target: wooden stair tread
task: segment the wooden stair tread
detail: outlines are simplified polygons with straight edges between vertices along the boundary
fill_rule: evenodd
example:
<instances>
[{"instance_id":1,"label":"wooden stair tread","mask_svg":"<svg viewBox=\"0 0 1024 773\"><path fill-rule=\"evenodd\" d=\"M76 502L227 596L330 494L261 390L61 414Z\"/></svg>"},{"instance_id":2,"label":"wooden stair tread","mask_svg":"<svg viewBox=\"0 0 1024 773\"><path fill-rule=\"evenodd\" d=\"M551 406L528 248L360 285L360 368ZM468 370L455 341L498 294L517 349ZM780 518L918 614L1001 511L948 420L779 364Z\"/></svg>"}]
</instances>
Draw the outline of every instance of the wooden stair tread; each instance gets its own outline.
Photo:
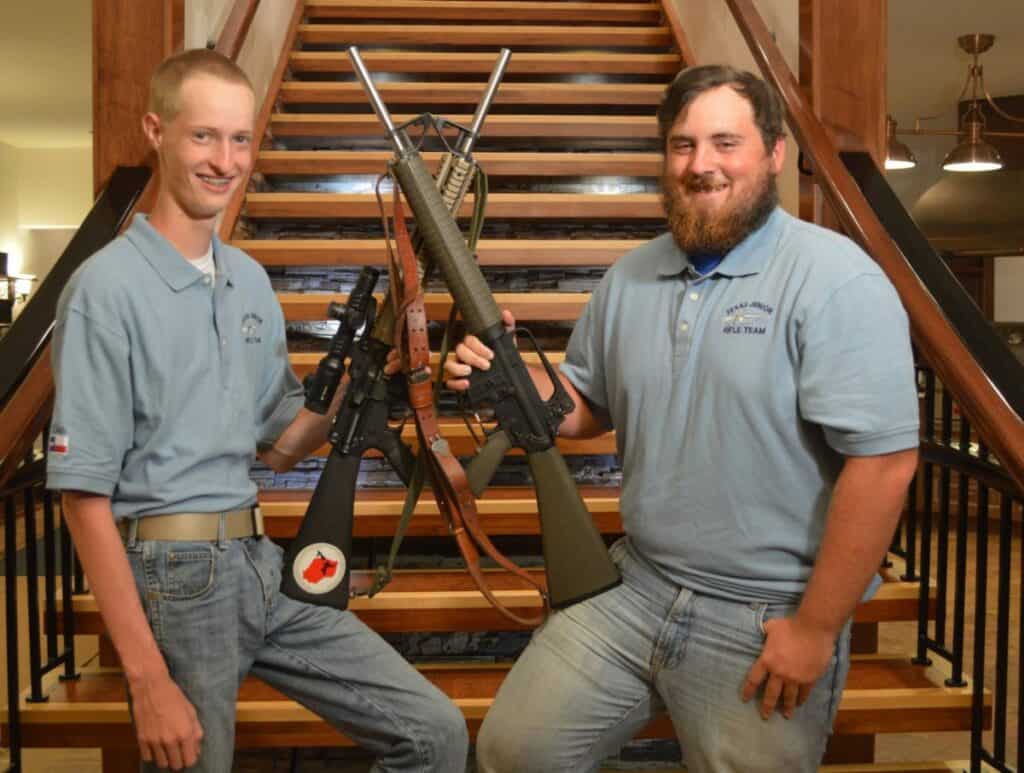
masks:
<instances>
[{"instance_id":1,"label":"wooden stair tread","mask_svg":"<svg viewBox=\"0 0 1024 773\"><path fill-rule=\"evenodd\" d=\"M648 2L561 2L557 3L514 0L481 0L468 4L456 4L446 0L344 0L340 2L319 0L306 3L307 16L319 18L424 20L432 21L451 20L470 22L490 20L545 21L570 21L584 18L588 23L601 22L626 22L656 24L661 18L661 4Z\"/></svg>"},{"instance_id":2,"label":"wooden stair tread","mask_svg":"<svg viewBox=\"0 0 1024 773\"><path fill-rule=\"evenodd\" d=\"M574 454L592 455L597 454L616 454L615 437L613 431L594 438L582 439L557 438L556 444L563 455ZM450 417L442 417L439 423L441 432L449 443L453 453L459 456L471 456L477 451L472 435L461 419ZM408 424L402 433L402 439L413 448L417 448L415 429ZM314 451L314 456L326 456L329 450L329 446L325 445ZM523 453L516 448L509 452L517 456ZM380 456L375 452L369 452L367 456Z\"/></svg>"},{"instance_id":3,"label":"wooden stair tread","mask_svg":"<svg viewBox=\"0 0 1024 773\"><path fill-rule=\"evenodd\" d=\"M300 380L308 373L314 371L325 353L321 352L293 352L288 355L293 370ZM522 352L521 355L526 363L540 365L540 356L534 352ZM564 352L545 352L550 363L556 365L564 361ZM439 352L431 351L430 356L430 363L432 367L437 368L440 359Z\"/></svg>"},{"instance_id":4,"label":"wooden stair tread","mask_svg":"<svg viewBox=\"0 0 1024 773\"><path fill-rule=\"evenodd\" d=\"M464 569L401 569L395 571L392 582L373 598L361 597L352 600L350 607L368 626L381 633L417 631L493 631L520 630L521 626L507 620L494 611ZM856 623L915 620L917 608L917 584L896 581L883 583L873 599L860 605L853 616ZM496 596L508 607L531 615L540 608L540 599L535 591L515 576L500 570L485 570ZM86 594L72 597L77 632L84 634L101 634L104 630L93 595ZM896 686L903 688L919 688L921 683L902 681L897 684L884 682L891 676L872 666L864 665L864 685L873 687ZM353 588L367 589L375 578L371 570L353 570ZM545 585L545 575L541 567L526 570L541 584ZM58 630L63 630L63 620L58 617ZM931 592L933 603L936 591L933 586Z\"/></svg>"},{"instance_id":5,"label":"wooden stair tread","mask_svg":"<svg viewBox=\"0 0 1024 773\"><path fill-rule=\"evenodd\" d=\"M473 156L490 177L515 176L616 176L655 177L661 174L662 156L657 153L606 153L590 152L572 153L480 152ZM270 151L260 151L255 168L264 173L296 176L349 174L356 175L375 175L384 172L394 157L393 152L377 151ZM436 152L426 152L421 154L433 174L442 155Z\"/></svg>"},{"instance_id":6,"label":"wooden stair tread","mask_svg":"<svg viewBox=\"0 0 1024 773\"><path fill-rule=\"evenodd\" d=\"M500 308L510 310L518 321L549 320L572 321L576 320L589 299L589 293L494 293L494 299ZM287 321L325 320L329 302L336 301L344 303L348 294L340 293L279 293L277 295ZM452 301L448 293L424 293L424 303L428 319L442 321L447 320ZM383 295L377 294L378 303L382 301Z\"/></svg>"},{"instance_id":7,"label":"wooden stair tread","mask_svg":"<svg viewBox=\"0 0 1024 773\"><path fill-rule=\"evenodd\" d=\"M666 26L632 27L607 26L454 24L450 25L352 24L303 24L298 26L298 40L308 44L363 45L372 44L472 46L556 46L625 48L654 47L664 48L673 44L671 30Z\"/></svg>"},{"instance_id":8,"label":"wooden stair tread","mask_svg":"<svg viewBox=\"0 0 1024 773\"><path fill-rule=\"evenodd\" d=\"M593 115L532 115L496 114L487 116L485 135L489 138L581 138L604 139L652 139L657 137L657 125L654 116ZM325 136L348 137L352 136L384 138L385 134L377 117L371 114L276 113L271 116L270 130L276 136ZM450 121L469 126L472 115L455 114L446 116ZM392 116L396 124L405 123L417 115L400 113Z\"/></svg>"},{"instance_id":9,"label":"wooden stair tread","mask_svg":"<svg viewBox=\"0 0 1024 773\"><path fill-rule=\"evenodd\" d=\"M904 657L876 655L853 657L847 685L842 697L835 726L835 734L853 734L965 729L970 727L971 689L943 687L940 669L915 667ZM131 732L122 676L115 668L84 672L80 680L68 682L47 679L48 702L31 704L22 699L21 719L28 746L96 745L96 739L76 744L79 734L47 731L55 724L80 725L108 734L116 724ZM238 746L275 745L266 741L279 741L271 734L261 743L254 733L243 732L246 725L294 725L309 745L336 745L340 736L308 710L252 677L243 682L237 712L239 728ZM469 721L472 733L490 706L493 696L508 670L508 664L446 663L416 666L430 680L450 695ZM671 735L671 725L663 715L645 733L665 737ZM986 714L990 714L991 696L986 693ZM6 722L6 708L1 716Z\"/></svg>"},{"instance_id":10,"label":"wooden stair tread","mask_svg":"<svg viewBox=\"0 0 1024 773\"><path fill-rule=\"evenodd\" d=\"M615 53L603 52L598 59L590 52L517 52L509 60L507 74L533 74L537 75L582 73L593 74L625 74L674 75L682 66L682 59L676 53ZM440 72L477 73L483 77L492 71L496 58L494 53L476 53L436 51L425 57L422 52L396 50L392 51L362 51L362 58L371 72L414 73ZM325 51L296 51L291 54L289 64L293 72L353 72L350 58L345 52Z\"/></svg>"},{"instance_id":11,"label":"wooden stair tread","mask_svg":"<svg viewBox=\"0 0 1024 773\"><path fill-rule=\"evenodd\" d=\"M527 239L492 240L482 239L477 246L477 254L480 264L486 266L537 266L541 265L574 266L607 266L615 262L619 257L643 244L646 240L575 240L571 239L533 240ZM291 265L323 265L386 266L386 255L383 239L289 239L285 240L233 240L231 244L243 250L260 263L268 266Z\"/></svg>"},{"instance_id":12,"label":"wooden stair tread","mask_svg":"<svg viewBox=\"0 0 1024 773\"><path fill-rule=\"evenodd\" d=\"M661 101L664 91L664 84L560 83L533 83L503 82L495 95L494 105L518 105L657 106ZM448 105L463 104L475 106L480 100L484 85L472 83L416 82L384 82L376 85L381 97L388 106L420 105L425 108L442 104ZM344 104L369 105L365 90L359 82L305 81L290 81L282 84L278 98L285 104Z\"/></svg>"},{"instance_id":13,"label":"wooden stair tread","mask_svg":"<svg viewBox=\"0 0 1024 773\"><path fill-rule=\"evenodd\" d=\"M962 773L970 768L970 760L944 761L922 762L839 764L824 765L820 769L820 773Z\"/></svg>"},{"instance_id":14,"label":"wooden stair tread","mask_svg":"<svg viewBox=\"0 0 1024 773\"><path fill-rule=\"evenodd\" d=\"M565 193L490 193L487 198L487 215L489 219L551 219L558 220L581 219L641 219L656 220L663 217L661 198L658 193L641 193L620 195ZM320 218L339 220L380 218L380 207L375 194L293 193L250 193L246 195L245 212L251 218L315 219ZM466 218L472 215L474 196L467 195L459 212L459 217ZM390 214L392 206L391 197L384 198L384 210Z\"/></svg>"}]
</instances>

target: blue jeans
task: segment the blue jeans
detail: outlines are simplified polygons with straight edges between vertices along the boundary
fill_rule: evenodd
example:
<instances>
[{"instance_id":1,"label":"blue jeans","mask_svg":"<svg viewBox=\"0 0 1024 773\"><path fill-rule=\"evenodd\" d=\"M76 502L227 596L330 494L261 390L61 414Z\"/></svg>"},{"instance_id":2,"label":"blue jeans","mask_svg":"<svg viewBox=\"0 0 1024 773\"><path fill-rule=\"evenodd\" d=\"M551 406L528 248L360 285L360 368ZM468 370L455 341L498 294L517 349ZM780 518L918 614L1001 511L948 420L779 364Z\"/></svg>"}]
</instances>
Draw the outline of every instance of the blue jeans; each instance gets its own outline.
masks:
<instances>
[{"instance_id":1,"label":"blue jeans","mask_svg":"<svg viewBox=\"0 0 1024 773\"><path fill-rule=\"evenodd\" d=\"M849 665L849 624L839 638L831 665L790 721L775 712L769 720L761 720L756 699L743 704L740 693L747 673L763 648L763 621L793 613L792 605L734 602L695 593L667 582L623 540L611 548L624 580L617 588L553 614L538 631L502 685L479 733L476 752L481 773L534 773L540 771L592 771L660 713L668 710L690 773L810 773L818 768L838 705Z\"/></svg>"},{"instance_id":2,"label":"blue jeans","mask_svg":"<svg viewBox=\"0 0 1024 773\"><path fill-rule=\"evenodd\" d=\"M468 742L464 717L450 700L353 614L294 601L279 592L283 551L266 537L195 543L148 541L128 544L127 551L149 622L173 678L196 708L204 733L200 762L189 771L227 773L231 770L234 746L236 701L242 680L250 672L327 720L330 724L379 756L373 771L464 772ZM144 763L143 771L158 769Z\"/></svg>"}]
</instances>

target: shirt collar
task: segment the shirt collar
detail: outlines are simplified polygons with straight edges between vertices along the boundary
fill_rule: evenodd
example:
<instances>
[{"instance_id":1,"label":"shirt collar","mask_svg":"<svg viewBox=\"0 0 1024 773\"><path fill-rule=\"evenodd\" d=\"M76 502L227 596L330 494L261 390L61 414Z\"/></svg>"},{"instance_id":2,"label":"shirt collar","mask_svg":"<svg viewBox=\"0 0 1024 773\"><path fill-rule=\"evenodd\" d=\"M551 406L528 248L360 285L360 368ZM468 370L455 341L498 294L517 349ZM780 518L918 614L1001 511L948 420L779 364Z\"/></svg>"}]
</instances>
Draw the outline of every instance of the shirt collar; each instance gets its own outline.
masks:
<instances>
[{"instance_id":1,"label":"shirt collar","mask_svg":"<svg viewBox=\"0 0 1024 773\"><path fill-rule=\"evenodd\" d=\"M190 264L172 244L149 223L146 214L137 214L125 234L132 243L171 289L178 292L202 279L203 274ZM231 261L218 236L214 233L212 239L212 244L218 282L222 275L227 285L233 285Z\"/></svg>"},{"instance_id":2,"label":"shirt collar","mask_svg":"<svg viewBox=\"0 0 1024 773\"><path fill-rule=\"evenodd\" d=\"M764 268L774 253L776 244L786 221L790 216L778 206L760 227L750 234L727 254L712 273L733 277L756 274ZM685 273L695 276L699 276L686 254L669 236L671 248L664 256L658 269L658 275L665 277L672 277Z\"/></svg>"}]
</instances>

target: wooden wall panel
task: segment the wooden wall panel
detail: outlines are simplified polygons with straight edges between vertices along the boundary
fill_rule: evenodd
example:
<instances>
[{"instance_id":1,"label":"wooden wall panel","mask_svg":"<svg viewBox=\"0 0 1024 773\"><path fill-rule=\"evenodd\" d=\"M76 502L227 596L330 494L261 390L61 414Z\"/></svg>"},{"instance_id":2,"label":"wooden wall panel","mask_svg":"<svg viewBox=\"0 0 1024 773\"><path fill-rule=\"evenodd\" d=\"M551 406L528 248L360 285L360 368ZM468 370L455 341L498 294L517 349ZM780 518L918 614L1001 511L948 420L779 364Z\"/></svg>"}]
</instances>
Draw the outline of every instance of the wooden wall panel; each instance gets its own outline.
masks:
<instances>
[{"instance_id":1,"label":"wooden wall panel","mask_svg":"<svg viewBox=\"0 0 1024 773\"><path fill-rule=\"evenodd\" d=\"M823 122L840 150L867 149L881 163L884 158L885 138L888 0L800 0L800 39L801 43L800 82L811 100L815 113ZM823 213L820 196L812 196L807 182L803 182L801 192L801 217L831 226L836 223L829 213Z\"/></svg>"},{"instance_id":2,"label":"wooden wall panel","mask_svg":"<svg viewBox=\"0 0 1024 773\"><path fill-rule=\"evenodd\" d=\"M94 184L96 192L100 191L117 164L141 164L147 158L149 149L141 129L141 118L145 111L149 77L158 63L183 45L185 0L93 0L93 110Z\"/></svg>"}]
</instances>

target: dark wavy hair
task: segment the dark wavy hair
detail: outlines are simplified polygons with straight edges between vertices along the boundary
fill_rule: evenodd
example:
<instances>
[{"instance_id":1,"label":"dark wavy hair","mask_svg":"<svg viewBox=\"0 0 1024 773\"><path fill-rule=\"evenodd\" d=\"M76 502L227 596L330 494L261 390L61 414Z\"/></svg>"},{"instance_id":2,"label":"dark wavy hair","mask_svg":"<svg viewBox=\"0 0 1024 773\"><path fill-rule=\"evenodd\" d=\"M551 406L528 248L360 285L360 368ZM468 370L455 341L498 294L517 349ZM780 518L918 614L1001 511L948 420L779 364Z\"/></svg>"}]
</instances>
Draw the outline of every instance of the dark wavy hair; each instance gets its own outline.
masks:
<instances>
[{"instance_id":1,"label":"dark wavy hair","mask_svg":"<svg viewBox=\"0 0 1024 773\"><path fill-rule=\"evenodd\" d=\"M766 148L770 152L778 140L785 136L782 100L774 88L750 72L724 65L706 65L687 68L679 72L667 89L657 114L659 133L663 152L671 128L680 114L696 97L705 92L723 86L729 86L748 101L753 109L755 123L759 130Z\"/></svg>"}]
</instances>

